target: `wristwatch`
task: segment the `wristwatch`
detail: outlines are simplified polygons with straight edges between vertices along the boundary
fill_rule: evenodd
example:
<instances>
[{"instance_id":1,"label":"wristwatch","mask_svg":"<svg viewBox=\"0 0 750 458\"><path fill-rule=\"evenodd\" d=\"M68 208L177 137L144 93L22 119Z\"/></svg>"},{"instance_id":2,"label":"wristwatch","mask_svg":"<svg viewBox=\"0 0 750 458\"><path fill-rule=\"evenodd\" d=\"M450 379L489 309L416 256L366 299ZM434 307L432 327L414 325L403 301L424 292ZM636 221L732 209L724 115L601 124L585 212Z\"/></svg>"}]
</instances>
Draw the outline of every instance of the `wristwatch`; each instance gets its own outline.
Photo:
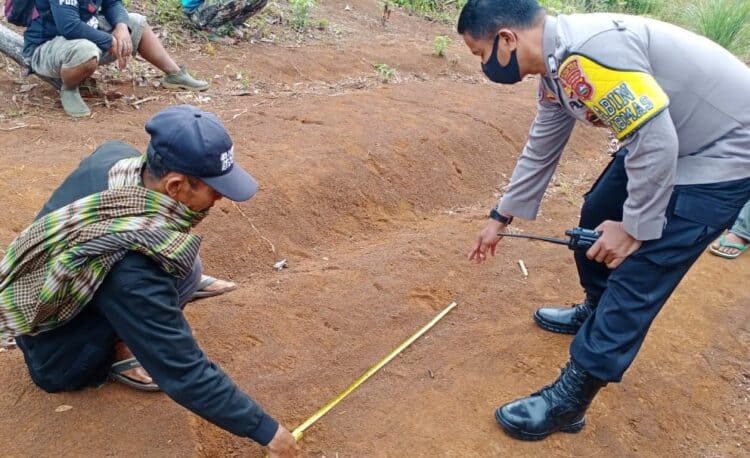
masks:
<instances>
[{"instance_id":1,"label":"wristwatch","mask_svg":"<svg viewBox=\"0 0 750 458\"><path fill-rule=\"evenodd\" d=\"M505 225L510 225L513 220L513 216L506 216L499 213L496 208L494 208L490 211L489 216L489 218L493 219Z\"/></svg>"}]
</instances>

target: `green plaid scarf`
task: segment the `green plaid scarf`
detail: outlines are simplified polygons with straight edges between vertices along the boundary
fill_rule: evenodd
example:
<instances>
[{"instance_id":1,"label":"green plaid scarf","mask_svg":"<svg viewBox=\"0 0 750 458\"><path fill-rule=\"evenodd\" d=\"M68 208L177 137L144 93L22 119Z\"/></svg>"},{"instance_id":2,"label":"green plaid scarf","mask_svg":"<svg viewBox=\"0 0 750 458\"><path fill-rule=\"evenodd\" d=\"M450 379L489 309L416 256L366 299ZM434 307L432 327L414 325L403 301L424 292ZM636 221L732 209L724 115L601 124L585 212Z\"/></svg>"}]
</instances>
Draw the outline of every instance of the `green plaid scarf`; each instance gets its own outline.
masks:
<instances>
[{"instance_id":1,"label":"green plaid scarf","mask_svg":"<svg viewBox=\"0 0 750 458\"><path fill-rule=\"evenodd\" d=\"M91 299L113 265L124 257L127 251L135 251L151 257L165 271L179 278L185 277L191 270L200 245L200 237L188 233L204 216L206 212L195 212L166 195L146 189L140 185L140 175L145 158L142 156L120 160L108 173L108 189L82 198L35 221L12 242L0 264L0 337L13 337L26 334L37 334L57 327L74 317Z\"/></svg>"}]
</instances>

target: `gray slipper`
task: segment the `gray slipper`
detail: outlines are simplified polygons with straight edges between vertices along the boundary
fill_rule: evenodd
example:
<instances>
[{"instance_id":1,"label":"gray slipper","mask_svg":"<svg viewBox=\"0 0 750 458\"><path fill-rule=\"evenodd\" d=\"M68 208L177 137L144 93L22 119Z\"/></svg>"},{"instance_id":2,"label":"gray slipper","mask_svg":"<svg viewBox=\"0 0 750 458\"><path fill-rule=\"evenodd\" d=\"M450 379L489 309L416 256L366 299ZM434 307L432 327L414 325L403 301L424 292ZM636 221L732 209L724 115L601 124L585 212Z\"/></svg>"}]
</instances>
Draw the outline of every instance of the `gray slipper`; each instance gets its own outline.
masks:
<instances>
[{"instance_id":1,"label":"gray slipper","mask_svg":"<svg viewBox=\"0 0 750 458\"><path fill-rule=\"evenodd\" d=\"M217 296L236 289L238 287L234 285L216 290L208 291L204 291L204 289L217 281L217 279L213 277L206 275L202 275L201 281L199 283L198 288L195 293L192 294L191 300L197 299Z\"/></svg>"},{"instance_id":2,"label":"gray slipper","mask_svg":"<svg viewBox=\"0 0 750 458\"><path fill-rule=\"evenodd\" d=\"M109 376L115 380L137 390L151 392L161 391L158 385L152 382L147 384L131 378L122 373L126 371L135 368L142 367L135 357L113 363L110 369Z\"/></svg>"},{"instance_id":3,"label":"gray slipper","mask_svg":"<svg viewBox=\"0 0 750 458\"><path fill-rule=\"evenodd\" d=\"M70 116L75 118L88 117L92 114L89 108L83 100L80 94L78 87L71 89L61 89L60 93L61 103L66 113Z\"/></svg>"}]
</instances>

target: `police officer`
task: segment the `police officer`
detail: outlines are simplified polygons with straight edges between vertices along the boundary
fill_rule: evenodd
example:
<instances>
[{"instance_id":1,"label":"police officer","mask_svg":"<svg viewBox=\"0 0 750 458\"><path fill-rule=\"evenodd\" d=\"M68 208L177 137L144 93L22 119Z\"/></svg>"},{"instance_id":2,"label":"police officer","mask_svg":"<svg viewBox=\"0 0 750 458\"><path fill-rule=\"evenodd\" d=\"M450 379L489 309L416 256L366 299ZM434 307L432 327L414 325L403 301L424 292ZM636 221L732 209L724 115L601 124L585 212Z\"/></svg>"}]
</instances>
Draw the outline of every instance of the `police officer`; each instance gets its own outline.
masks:
<instances>
[{"instance_id":1,"label":"police officer","mask_svg":"<svg viewBox=\"0 0 750 458\"><path fill-rule=\"evenodd\" d=\"M535 0L469 0L461 12L457 29L491 81L504 84L515 84L528 75L539 75L538 112L507 189L478 238L468 258L480 264L494 253L502 232L514 217L533 219L576 121L609 128L622 145L584 200L579 225L600 232L600 238L588 251L574 254L586 300L568 309L540 308L534 315L535 321L547 331L576 334L570 346L570 359L557 380L537 392L496 409L498 423L513 437L525 440L543 439L555 431L578 432L584 427L584 413L601 387L610 382L619 382L635 357L655 316L688 270L710 242L731 224L750 195L750 84L750 70L734 56L711 41L680 28L651 19L621 15L599 14L548 16Z\"/></svg>"}]
</instances>

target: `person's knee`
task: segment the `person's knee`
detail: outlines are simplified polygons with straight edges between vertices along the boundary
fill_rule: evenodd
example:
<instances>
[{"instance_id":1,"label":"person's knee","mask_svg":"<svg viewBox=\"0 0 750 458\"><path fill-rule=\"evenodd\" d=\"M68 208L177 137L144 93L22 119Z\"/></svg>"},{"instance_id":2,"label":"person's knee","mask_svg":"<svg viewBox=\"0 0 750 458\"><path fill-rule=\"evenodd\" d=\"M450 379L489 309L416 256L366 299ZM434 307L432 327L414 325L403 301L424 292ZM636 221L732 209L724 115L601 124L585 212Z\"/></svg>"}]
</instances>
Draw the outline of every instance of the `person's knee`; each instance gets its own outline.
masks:
<instances>
[{"instance_id":1,"label":"person's knee","mask_svg":"<svg viewBox=\"0 0 750 458\"><path fill-rule=\"evenodd\" d=\"M62 70L68 70L77 69L81 71L86 71L92 73L97 69L99 58L101 54L100 50L93 42L86 40L77 40L77 43L69 49L63 59Z\"/></svg>"},{"instance_id":2,"label":"person's knee","mask_svg":"<svg viewBox=\"0 0 750 458\"><path fill-rule=\"evenodd\" d=\"M142 38L144 33L151 30L146 17L140 14L134 13L129 13L129 22L128 26L130 30L133 49L133 53L136 53L140 47Z\"/></svg>"},{"instance_id":3,"label":"person's knee","mask_svg":"<svg viewBox=\"0 0 750 458\"><path fill-rule=\"evenodd\" d=\"M599 214L600 212L594 202L590 198L585 198L582 206L581 206L579 226L589 229L593 229L592 224L597 227L601 222L601 218Z\"/></svg>"},{"instance_id":4,"label":"person's knee","mask_svg":"<svg viewBox=\"0 0 750 458\"><path fill-rule=\"evenodd\" d=\"M32 373L30 373L33 383L43 390L48 393L56 393L60 392L65 391L57 382L57 381L52 379L41 377L37 377Z\"/></svg>"}]
</instances>

